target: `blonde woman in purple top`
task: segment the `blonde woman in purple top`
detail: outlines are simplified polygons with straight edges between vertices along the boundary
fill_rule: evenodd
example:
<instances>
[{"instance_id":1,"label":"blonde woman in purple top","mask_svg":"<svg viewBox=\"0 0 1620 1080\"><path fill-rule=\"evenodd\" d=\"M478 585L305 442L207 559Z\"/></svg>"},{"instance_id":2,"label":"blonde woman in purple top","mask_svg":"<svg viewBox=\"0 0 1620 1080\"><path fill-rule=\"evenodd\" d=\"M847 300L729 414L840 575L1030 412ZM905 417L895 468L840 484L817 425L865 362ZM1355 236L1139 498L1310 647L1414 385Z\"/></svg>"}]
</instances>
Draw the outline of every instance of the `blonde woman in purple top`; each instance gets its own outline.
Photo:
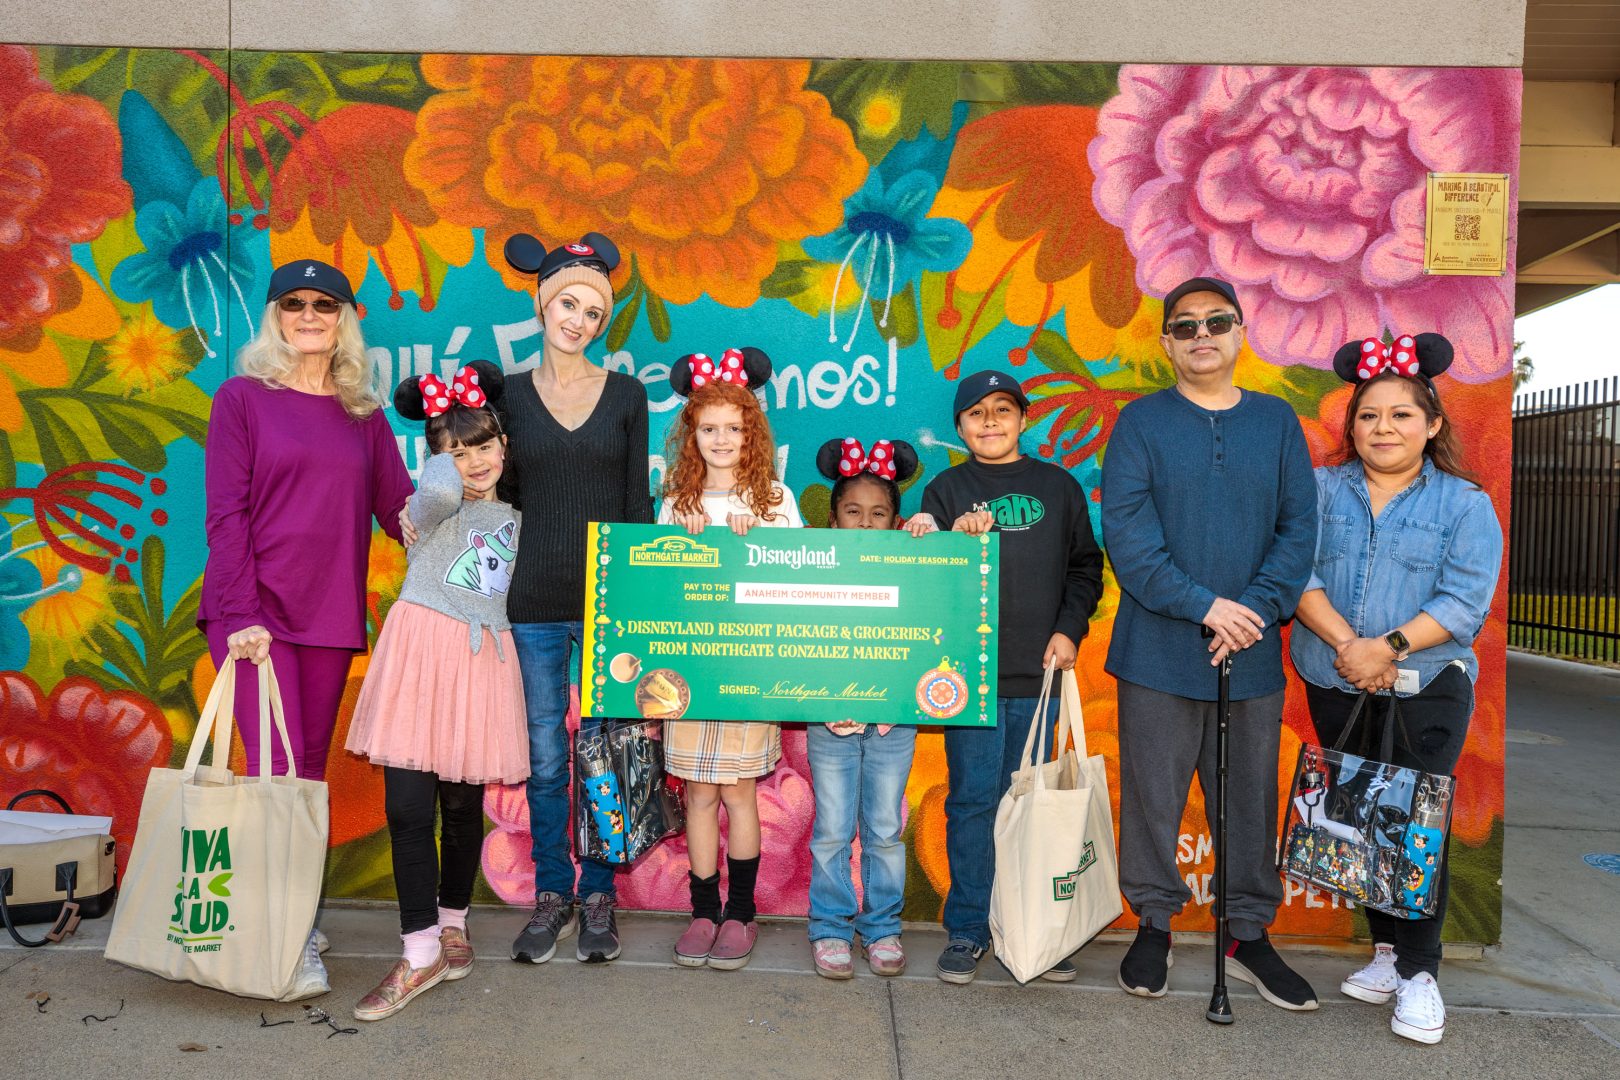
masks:
<instances>
[{"instance_id":1,"label":"blonde woman in purple top","mask_svg":"<svg viewBox=\"0 0 1620 1080\"><path fill-rule=\"evenodd\" d=\"M339 270L316 260L298 260L274 271L259 332L237 357L240 375L227 380L214 396L205 455L208 557L198 617L217 667L227 655L259 664L271 656L280 683L298 777L322 780L340 700L353 654L366 647L364 592L373 518L398 540L399 516L413 488L375 390L350 284ZM252 772L259 758L256 679L238 682L235 712ZM287 766L279 740L272 740L273 765L278 774Z\"/></svg>"}]
</instances>

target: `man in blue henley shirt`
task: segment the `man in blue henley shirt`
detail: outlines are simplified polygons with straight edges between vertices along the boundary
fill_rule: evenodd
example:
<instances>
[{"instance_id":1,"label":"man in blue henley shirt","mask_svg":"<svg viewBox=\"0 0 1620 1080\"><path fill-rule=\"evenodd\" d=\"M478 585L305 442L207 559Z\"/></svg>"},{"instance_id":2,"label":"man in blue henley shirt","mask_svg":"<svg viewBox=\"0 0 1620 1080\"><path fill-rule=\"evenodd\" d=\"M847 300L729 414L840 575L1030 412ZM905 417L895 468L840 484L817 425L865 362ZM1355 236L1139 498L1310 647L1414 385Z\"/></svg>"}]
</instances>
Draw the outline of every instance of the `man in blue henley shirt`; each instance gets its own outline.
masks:
<instances>
[{"instance_id":1,"label":"man in blue henley shirt","mask_svg":"<svg viewBox=\"0 0 1620 1080\"><path fill-rule=\"evenodd\" d=\"M1176 372L1176 385L1132 402L1121 411L1103 467L1102 532L1122 592L1106 666L1117 679L1121 784L1120 873L1122 890L1140 921L1138 935L1120 967L1119 984L1132 994L1156 997L1166 992L1171 920L1193 895L1177 869L1178 832L1194 770L1212 807L1218 663L1233 653L1227 794L1228 970L1274 1004L1299 1011L1318 1007L1310 985L1285 964L1265 936L1284 894L1274 863L1277 822L1277 762L1285 682L1278 627L1293 611L1310 576L1318 527L1312 466L1295 412L1280 398L1234 387L1233 373L1243 342L1242 312L1232 285L1214 278L1193 278L1166 296L1162 345Z\"/></svg>"}]
</instances>

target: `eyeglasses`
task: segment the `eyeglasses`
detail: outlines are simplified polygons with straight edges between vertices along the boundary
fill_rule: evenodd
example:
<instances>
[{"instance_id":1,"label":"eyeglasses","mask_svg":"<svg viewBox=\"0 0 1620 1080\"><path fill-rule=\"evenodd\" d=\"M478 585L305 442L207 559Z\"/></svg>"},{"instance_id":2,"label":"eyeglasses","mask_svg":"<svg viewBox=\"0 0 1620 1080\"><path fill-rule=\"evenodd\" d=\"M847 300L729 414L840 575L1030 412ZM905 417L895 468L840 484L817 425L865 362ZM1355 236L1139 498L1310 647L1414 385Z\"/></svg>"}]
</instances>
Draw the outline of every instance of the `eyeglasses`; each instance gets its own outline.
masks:
<instances>
[{"instance_id":1,"label":"eyeglasses","mask_svg":"<svg viewBox=\"0 0 1620 1080\"><path fill-rule=\"evenodd\" d=\"M301 313L307 305L313 308L316 312L325 315L337 314L343 306L341 302L327 297L323 297L312 301L289 295L280 298L277 303L281 311L292 313Z\"/></svg>"},{"instance_id":2,"label":"eyeglasses","mask_svg":"<svg viewBox=\"0 0 1620 1080\"><path fill-rule=\"evenodd\" d=\"M1206 327L1212 336L1220 336L1229 332L1238 321L1237 316L1230 314L1216 314L1203 319L1183 319L1170 322L1167 327L1168 334L1176 340L1190 340L1196 337L1200 326Z\"/></svg>"}]
</instances>

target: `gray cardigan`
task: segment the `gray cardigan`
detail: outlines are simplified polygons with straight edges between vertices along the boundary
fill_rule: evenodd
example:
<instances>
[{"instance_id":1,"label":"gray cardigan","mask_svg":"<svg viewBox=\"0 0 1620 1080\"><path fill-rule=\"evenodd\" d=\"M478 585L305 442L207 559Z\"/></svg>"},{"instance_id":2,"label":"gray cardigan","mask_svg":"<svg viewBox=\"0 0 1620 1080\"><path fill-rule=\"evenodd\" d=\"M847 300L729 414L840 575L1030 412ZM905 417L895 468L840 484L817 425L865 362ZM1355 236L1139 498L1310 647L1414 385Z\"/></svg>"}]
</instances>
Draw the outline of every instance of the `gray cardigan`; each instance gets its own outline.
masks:
<instances>
[{"instance_id":1,"label":"gray cardigan","mask_svg":"<svg viewBox=\"0 0 1620 1080\"><path fill-rule=\"evenodd\" d=\"M418 489L406 506L421 539L407 551L408 569L399 599L416 604L469 624L469 645L474 654L480 650L484 628L493 636L510 629L505 605L517 549L521 514L504 502L464 500L462 480L451 455L442 453L431 456L421 472ZM495 637L498 658L505 660L499 637Z\"/></svg>"}]
</instances>

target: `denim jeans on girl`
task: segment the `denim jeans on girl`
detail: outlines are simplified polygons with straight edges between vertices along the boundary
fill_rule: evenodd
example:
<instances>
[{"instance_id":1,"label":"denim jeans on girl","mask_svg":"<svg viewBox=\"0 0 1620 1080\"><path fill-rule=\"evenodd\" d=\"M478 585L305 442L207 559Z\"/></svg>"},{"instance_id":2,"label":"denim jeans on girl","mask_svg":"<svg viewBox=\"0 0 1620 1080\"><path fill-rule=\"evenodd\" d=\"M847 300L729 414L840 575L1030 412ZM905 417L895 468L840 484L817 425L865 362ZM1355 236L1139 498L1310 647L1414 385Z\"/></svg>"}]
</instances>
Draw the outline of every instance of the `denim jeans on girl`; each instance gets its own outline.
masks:
<instances>
[{"instance_id":1,"label":"denim jeans on girl","mask_svg":"<svg viewBox=\"0 0 1620 1080\"><path fill-rule=\"evenodd\" d=\"M997 698L996 728L946 727L944 736L949 788L944 804L946 819L946 848L951 884L944 904L943 922L949 938L970 940L980 947L990 946L989 905L995 865L994 825L997 808L1019 763L1039 698ZM1047 721L1048 740L1057 716L1058 700L1051 700Z\"/></svg>"},{"instance_id":2,"label":"denim jeans on girl","mask_svg":"<svg viewBox=\"0 0 1620 1080\"><path fill-rule=\"evenodd\" d=\"M537 892L555 892L566 898L575 896L575 869L571 855L573 844L570 829L570 738L565 724L570 698L571 671L577 671L577 649L583 649L582 622L512 623L512 633L524 686L530 749L531 775L526 784ZM616 896L613 866L584 858L580 860L578 896L586 897L598 893ZM581 720L584 731L600 726L600 719Z\"/></svg>"},{"instance_id":3,"label":"denim jeans on girl","mask_svg":"<svg viewBox=\"0 0 1620 1080\"><path fill-rule=\"evenodd\" d=\"M906 871L906 854L902 837L902 818L906 783L912 766L916 728L897 725L881 737L872 723L859 733L839 736L822 724L811 723L807 731L808 752L815 797L815 814L810 847L813 859L809 892L809 940L835 938L850 941L857 932L866 944L900 933ZM859 831L863 898L858 903L851 871L852 839Z\"/></svg>"}]
</instances>

